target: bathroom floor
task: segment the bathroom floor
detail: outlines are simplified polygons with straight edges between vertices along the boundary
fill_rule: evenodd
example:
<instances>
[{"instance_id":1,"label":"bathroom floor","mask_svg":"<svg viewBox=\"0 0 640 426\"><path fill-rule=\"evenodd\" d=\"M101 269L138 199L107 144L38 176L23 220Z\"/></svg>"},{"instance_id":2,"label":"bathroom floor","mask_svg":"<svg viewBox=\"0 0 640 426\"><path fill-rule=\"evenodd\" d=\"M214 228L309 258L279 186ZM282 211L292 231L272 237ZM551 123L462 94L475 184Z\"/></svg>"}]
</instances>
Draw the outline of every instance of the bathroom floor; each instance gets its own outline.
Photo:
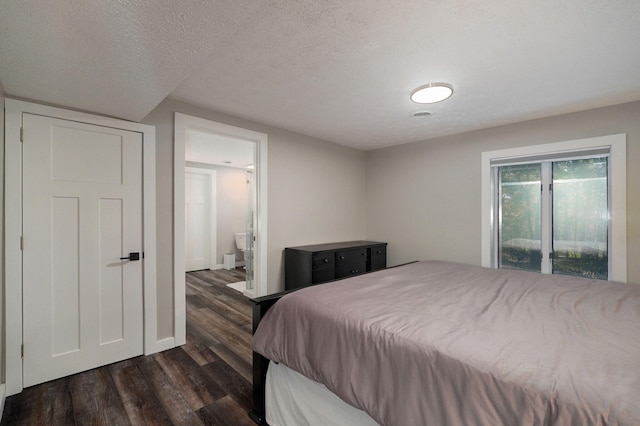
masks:
<instances>
[{"instance_id":1,"label":"bathroom floor","mask_svg":"<svg viewBox=\"0 0 640 426\"><path fill-rule=\"evenodd\" d=\"M243 295L246 289L246 270L242 267L236 267L238 268L227 270L228 269L206 270L187 272L187 282L191 276L192 277L208 282L213 285L220 286L224 285L229 289L231 289Z\"/></svg>"},{"instance_id":2,"label":"bathroom floor","mask_svg":"<svg viewBox=\"0 0 640 426\"><path fill-rule=\"evenodd\" d=\"M187 281L191 276L209 283L209 284L218 286L245 281L246 277L246 273L244 268L238 267L234 269L228 269L204 270L187 272Z\"/></svg>"}]
</instances>

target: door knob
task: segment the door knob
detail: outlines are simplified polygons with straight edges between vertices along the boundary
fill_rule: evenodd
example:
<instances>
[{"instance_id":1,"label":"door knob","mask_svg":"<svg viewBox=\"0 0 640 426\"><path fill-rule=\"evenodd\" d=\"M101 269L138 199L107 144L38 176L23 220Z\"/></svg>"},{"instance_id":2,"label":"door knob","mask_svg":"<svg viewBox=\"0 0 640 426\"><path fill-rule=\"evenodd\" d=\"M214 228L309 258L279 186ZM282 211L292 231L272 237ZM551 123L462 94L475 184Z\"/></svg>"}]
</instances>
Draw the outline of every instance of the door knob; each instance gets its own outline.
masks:
<instances>
[{"instance_id":1,"label":"door knob","mask_svg":"<svg viewBox=\"0 0 640 426\"><path fill-rule=\"evenodd\" d=\"M137 252L133 252L129 253L129 256L125 257L121 257L120 260L138 261L140 258L140 254Z\"/></svg>"}]
</instances>

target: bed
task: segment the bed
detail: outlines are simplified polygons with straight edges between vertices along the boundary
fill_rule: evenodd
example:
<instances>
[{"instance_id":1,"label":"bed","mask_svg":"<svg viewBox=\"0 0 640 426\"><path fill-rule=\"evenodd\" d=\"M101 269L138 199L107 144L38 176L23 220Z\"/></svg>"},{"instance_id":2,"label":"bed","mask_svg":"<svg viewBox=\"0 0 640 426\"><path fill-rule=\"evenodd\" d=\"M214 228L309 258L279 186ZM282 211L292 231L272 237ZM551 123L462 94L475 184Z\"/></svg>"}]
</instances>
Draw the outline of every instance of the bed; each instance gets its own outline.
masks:
<instances>
[{"instance_id":1,"label":"bed","mask_svg":"<svg viewBox=\"0 0 640 426\"><path fill-rule=\"evenodd\" d=\"M567 424L640 425L640 288L636 285L519 271L497 270L461 264L431 261L415 263L256 300L254 311L254 420L274 425L297 424L465 425ZM343 411L364 423L327 419ZM334 402L326 402L321 394ZM319 391L309 393L310 387Z\"/></svg>"}]
</instances>

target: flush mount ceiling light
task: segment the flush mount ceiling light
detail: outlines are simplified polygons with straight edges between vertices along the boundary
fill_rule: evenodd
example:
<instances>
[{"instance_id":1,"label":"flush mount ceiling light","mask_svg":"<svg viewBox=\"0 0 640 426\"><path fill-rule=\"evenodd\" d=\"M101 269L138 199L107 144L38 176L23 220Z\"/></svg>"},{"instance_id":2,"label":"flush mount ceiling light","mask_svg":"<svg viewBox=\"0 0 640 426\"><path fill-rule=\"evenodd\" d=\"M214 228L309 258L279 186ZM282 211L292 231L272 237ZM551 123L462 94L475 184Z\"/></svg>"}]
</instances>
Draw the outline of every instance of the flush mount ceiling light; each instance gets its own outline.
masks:
<instances>
[{"instance_id":1,"label":"flush mount ceiling light","mask_svg":"<svg viewBox=\"0 0 640 426\"><path fill-rule=\"evenodd\" d=\"M449 98L453 94L453 90L450 85L443 83L432 83L419 87L413 91L410 98L414 103L426 104L439 102Z\"/></svg>"}]
</instances>

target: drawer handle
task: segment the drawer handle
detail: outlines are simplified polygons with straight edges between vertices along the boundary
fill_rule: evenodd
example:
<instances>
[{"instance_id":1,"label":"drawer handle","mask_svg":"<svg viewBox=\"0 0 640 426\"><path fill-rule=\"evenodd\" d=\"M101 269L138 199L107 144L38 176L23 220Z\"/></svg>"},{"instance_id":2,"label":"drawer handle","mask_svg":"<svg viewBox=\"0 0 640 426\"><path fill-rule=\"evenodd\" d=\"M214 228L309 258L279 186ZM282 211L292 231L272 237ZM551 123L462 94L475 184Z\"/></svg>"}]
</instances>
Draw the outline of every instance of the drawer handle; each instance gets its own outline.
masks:
<instances>
[{"instance_id":1,"label":"drawer handle","mask_svg":"<svg viewBox=\"0 0 640 426\"><path fill-rule=\"evenodd\" d=\"M366 253L362 252L364 253L361 253L362 256L366 256Z\"/></svg>"},{"instance_id":2,"label":"drawer handle","mask_svg":"<svg viewBox=\"0 0 640 426\"><path fill-rule=\"evenodd\" d=\"M341 259L339 260L343 260L346 258L343 256L338 257Z\"/></svg>"},{"instance_id":3,"label":"drawer handle","mask_svg":"<svg viewBox=\"0 0 640 426\"><path fill-rule=\"evenodd\" d=\"M329 263L329 259L326 258L324 259L323 260L324 263Z\"/></svg>"}]
</instances>

